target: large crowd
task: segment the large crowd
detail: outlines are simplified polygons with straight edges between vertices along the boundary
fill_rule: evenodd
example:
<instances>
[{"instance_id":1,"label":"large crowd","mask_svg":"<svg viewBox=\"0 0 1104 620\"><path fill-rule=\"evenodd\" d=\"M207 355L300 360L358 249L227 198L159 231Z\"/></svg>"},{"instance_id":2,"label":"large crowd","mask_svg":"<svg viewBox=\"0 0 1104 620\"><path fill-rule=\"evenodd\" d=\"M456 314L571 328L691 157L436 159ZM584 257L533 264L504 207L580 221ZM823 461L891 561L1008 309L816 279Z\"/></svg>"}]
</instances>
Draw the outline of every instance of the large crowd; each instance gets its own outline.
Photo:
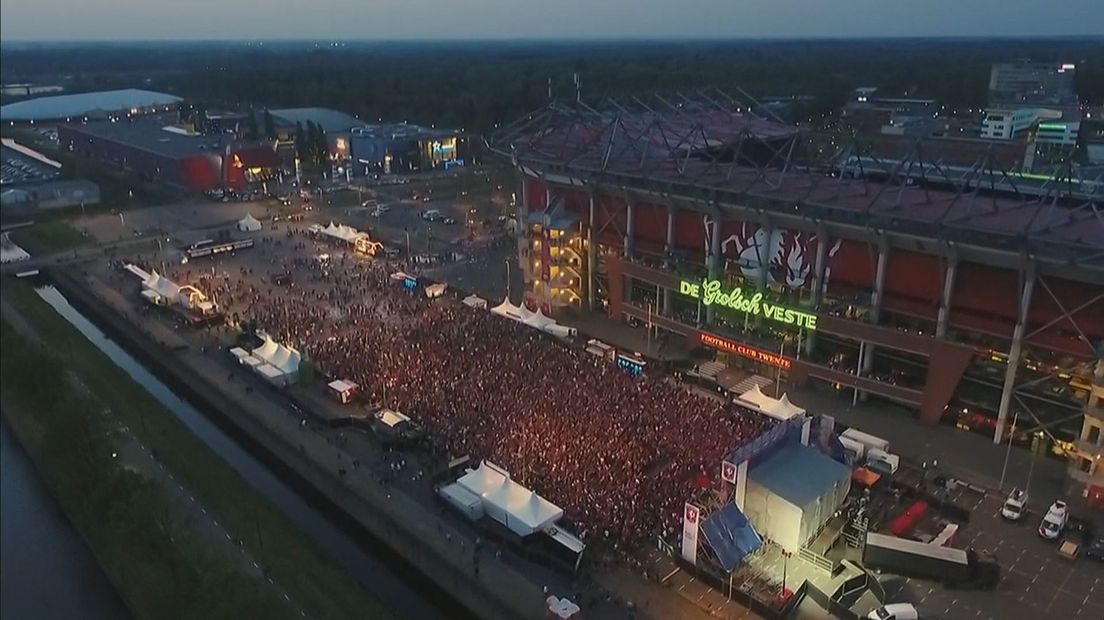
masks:
<instances>
[{"instance_id":1,"label":"large crowd","mask_svg":"<svg viewBox=\"0 0 1104 620\"><path fill-rule=\"evenodd\" d=\"M236 272L202 276L202 286L239 320L255 322L278 340L295 346L326 376L356 381L370 398L406 413L425 427L450 454L490 460L506 468L513 477L563 508L586 534L617 543L637 543L656 534L674 532L681 522L682 505L705 476L716 476L723 455L761 433L769 422L739 407L703 397L668 379L630 376L604 360L517 323L449 299L429 300L391 279L386 264L335 257L326 262L300 253L258 275L240 267ZM194 281L200 274L181 273L182 281ZM273 282L275 274L286 274L279 285Z\"/></svg>"}]
</instances>

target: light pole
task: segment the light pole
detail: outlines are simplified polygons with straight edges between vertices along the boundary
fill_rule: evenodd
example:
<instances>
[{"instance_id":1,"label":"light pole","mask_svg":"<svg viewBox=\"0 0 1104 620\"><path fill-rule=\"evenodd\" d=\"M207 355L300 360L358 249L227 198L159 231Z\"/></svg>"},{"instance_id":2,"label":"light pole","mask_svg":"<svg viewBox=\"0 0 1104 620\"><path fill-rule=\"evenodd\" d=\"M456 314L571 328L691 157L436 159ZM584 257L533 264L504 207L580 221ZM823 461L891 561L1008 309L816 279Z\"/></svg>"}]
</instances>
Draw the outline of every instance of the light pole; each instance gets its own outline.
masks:
<instances>
[{"instance_id":1,"label":"light pole","mask_svg":"<svg viewBox=\"0 0 1104 620\"><path fill-rule=\"evenodd\" d=\"M1007 447L999 485L999 489L1003 490L1003 487L1006 475L1010 455L1012 440L1018 421L1019 410L1017 410L1014 415L1012 426L1009 434Z\"/></svg>"},{"instance_id":2,"label":"light pole","mask_svg":"<svg viewBox=\"0 0 1104 620\"><path fill-rule=\"evenodd\" d=\"M1038 431L1033 436L1031 448L1031 457L1028 477L1026 482L1024 491L1025 495L1029 495L1029 490L1033 475L1034 468L1039 446L1044 436L1043 431Z\"/></svg>"},{"instance_id":3,"label":"light pole","mask_svg":"<svg viewBox=\"0 0 1104 620\"><path fill-rule=\"evenodd\" d=\"M506 267L506 295L508 301L511 293L511 279L510 258L504 259Z\"/></svg>"}]
</instances>

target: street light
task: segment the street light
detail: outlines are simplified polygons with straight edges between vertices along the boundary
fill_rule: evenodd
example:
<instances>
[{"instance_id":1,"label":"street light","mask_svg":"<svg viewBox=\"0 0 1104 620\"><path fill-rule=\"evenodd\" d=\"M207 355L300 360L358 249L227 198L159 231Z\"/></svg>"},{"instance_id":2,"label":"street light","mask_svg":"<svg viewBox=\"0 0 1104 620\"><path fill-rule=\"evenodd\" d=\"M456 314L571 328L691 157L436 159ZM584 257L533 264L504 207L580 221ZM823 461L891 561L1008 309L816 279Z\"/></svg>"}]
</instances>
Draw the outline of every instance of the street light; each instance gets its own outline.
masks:
<instances>
[{"instance_id":1,"label":"street light","mask_svg":"<svg viewBox=\"0 0 1104 620\"><path fill-rule=\"evenodd\" d=\"M504 261L506 265L506 282L507 296L507 300L509 300L511 292L511 280L510 259L505 257Z\"/></svg>"}]
</instances>

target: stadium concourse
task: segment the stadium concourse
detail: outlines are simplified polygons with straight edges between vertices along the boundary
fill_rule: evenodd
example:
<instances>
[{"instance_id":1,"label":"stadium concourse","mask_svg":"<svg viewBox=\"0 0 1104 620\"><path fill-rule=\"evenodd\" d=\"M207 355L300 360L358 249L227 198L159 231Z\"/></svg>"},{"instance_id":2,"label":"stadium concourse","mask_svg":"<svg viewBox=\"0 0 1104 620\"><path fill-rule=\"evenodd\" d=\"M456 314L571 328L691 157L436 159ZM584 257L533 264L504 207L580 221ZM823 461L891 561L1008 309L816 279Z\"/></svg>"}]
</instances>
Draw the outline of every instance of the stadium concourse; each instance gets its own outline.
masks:
<instances>
[{"instance_id":1,"label":"stadium concourse","mask_svg":"<svg viewBox=\"0 0 1104 620\"><path fill-rule=\"evenodd\" d=\"M279 251L262 243L261 251L273 254L266 274L243 268L214 276L182 267L173 277L194 282L216 299L226 314L242 323L254 322L278 340L299 349L323 374L355 381L371 400L408 414L431 432L437 445L451 454L491 460L509 469L513 478L561 506L584 539L628 546L679 530L684 502L713 477L723 457L766 431L771 420L737 405L707 399L667 379L630 376L594 356L523 325L449 299L432 300L411 293L388 276L392 271L383 261L364 261L335 256L327 261L313 255L297 230Z\"/></svg>"}]
</instances>

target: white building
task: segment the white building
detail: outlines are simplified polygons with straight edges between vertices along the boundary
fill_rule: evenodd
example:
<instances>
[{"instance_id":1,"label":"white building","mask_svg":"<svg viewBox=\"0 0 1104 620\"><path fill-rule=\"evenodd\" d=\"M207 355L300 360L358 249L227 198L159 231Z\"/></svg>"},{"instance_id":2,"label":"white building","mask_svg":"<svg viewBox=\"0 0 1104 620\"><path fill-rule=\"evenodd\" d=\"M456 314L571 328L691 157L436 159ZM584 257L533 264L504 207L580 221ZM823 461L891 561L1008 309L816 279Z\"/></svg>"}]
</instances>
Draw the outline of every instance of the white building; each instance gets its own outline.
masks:
<instances>
[{"instance_id":1,"label":"white building","mask_svg":"<svg viewBox=\"0 0 1104 620\"><path fill-rule=\"evenodd\" d=\"M998 140L1012 140L1019 137L1033 126L1039 117L1038 110L1031 108L1021 108L1017 109L1005 108L988 109L982 124L980 137L985 139Z\"/></svg>"}]
</instances>

